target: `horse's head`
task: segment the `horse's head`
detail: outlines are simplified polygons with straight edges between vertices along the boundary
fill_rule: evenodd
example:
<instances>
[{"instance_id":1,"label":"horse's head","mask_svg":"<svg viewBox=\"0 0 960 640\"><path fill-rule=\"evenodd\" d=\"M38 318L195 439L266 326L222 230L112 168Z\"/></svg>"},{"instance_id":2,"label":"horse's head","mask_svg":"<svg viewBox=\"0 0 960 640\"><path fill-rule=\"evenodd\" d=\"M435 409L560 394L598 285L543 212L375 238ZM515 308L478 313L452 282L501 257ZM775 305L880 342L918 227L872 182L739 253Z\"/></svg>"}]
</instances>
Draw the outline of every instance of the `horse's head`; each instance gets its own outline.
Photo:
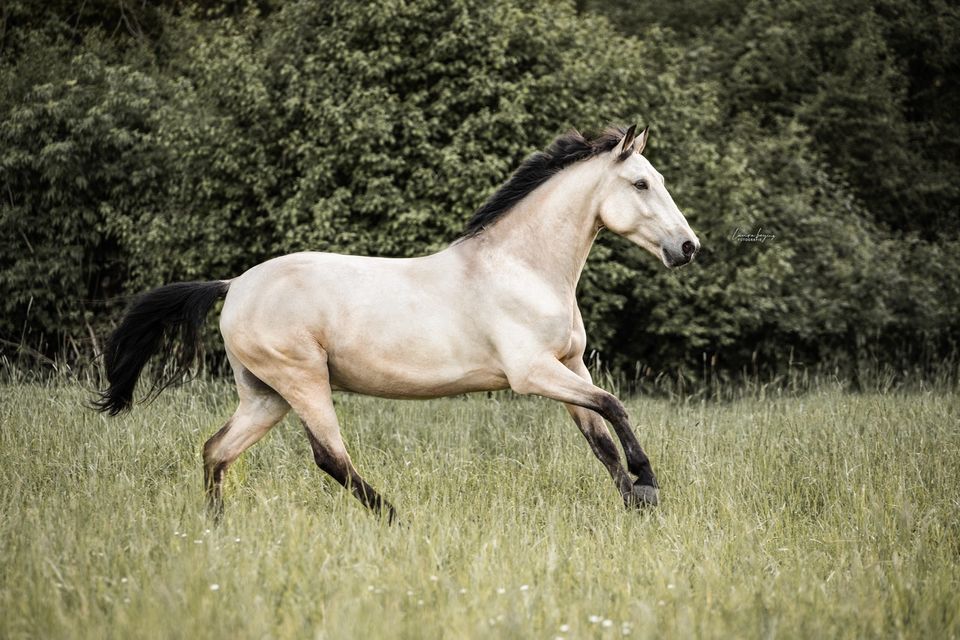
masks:
<instances>
[{"instance_id":1,"label":"horse's head","mask_svg":"<svg viewBox=\"0 0 960 640\"><path fill-rule=\"evenodd\" d=\"M604 226L644 248L661 259L667 267L676 267L689 263L700 248L700 242L666 188L663 177L642 154L648 138L648 127L637 136L635 126L631 126L619 143L608 155L604 182L600 186L599 218Z\"/></svg>"}]
</instances>

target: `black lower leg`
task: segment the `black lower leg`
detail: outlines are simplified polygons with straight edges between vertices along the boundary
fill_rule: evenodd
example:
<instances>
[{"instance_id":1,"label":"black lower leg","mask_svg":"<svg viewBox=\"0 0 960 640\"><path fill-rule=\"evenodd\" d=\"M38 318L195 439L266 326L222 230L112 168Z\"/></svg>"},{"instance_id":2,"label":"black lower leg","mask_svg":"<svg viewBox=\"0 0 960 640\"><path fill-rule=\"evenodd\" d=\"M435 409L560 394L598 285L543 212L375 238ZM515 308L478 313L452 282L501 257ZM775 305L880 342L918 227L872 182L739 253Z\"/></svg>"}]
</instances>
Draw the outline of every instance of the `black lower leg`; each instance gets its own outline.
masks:
<instances>
[{"instance_id":1,"label":"black lower leg","mask_svg":"<svg viewBox=\"0 0 960 640\"><path fill-rule=\"evenodd\" d=\"M623 468L616 445L606 429L598 430L588 423L584 424L578 416L574 419L598 460L603 464L614 481L625 502L630 500L632 495L632 481Z\"/></svg>"},{"instance_id":2,"label":"black lower leg","mask_svg":"<svg viewBox=\"0 0 960 640\"><path fill-rule=\"evenodd\" d=\"M657 487L658 485L649 460L637 439L622 403L612 396L605 396L601 404L601 413L612 425L624 449L628 470L637 477L636 484Z\"/></svg>"},{"instance_id":3,"label":"black lower leg","mask_svg":"<svg viewBox=\"0 0 960 640\"><path fill-rule=\"evenodd\" d=\"M392 523L395 518L395 509L374 490L353 468L348 459L336 455L329 451L308 429L304 428L312 448L315 462L319 468L328 474L349 491L365 506L378 515L387 514L388 522Z\"/></svg>"},{"instance_id":4,"label":"black lower leg","mask_svg":"<svg viewBox=\"0 0 960 640\"><path fill-rule=\"evenodd\" d=\"M208 513L213 519L215 523L219 523L222 518L224 510L222 494L222 482L224 473L227 465L223 463L209 464L205 463L204 468L204 485L206 496Z\"/></svg>"},{"instance_id":5,"label":"black lower leg","mask_svg":"<svg viewBox=\"0 0 960 640\"><path fill-rule=\"evenodd\" d=\"M222 495L222 481L227 466L226 462L217 459L214 454L215 447L226 434L232 424L230 420L220 430L205 442L203 449L204 471L204 489L206 496L208 514L212 517L215 523L219 523L222 518L224 509Z\"/></svg>"},{"instance_id":6,"label":"black lower leg","mask_svg":"<svg viewBox=\"0 0 960 640\"><path fill-rule=\"evenodd\" d=\"M347 483L342 483L361 503L378 515L382 515L386 513L388 521L392 523L395 517L395 509L385 500L367 483L357 473L349 474Z\"/></svg>"}]
</instances>

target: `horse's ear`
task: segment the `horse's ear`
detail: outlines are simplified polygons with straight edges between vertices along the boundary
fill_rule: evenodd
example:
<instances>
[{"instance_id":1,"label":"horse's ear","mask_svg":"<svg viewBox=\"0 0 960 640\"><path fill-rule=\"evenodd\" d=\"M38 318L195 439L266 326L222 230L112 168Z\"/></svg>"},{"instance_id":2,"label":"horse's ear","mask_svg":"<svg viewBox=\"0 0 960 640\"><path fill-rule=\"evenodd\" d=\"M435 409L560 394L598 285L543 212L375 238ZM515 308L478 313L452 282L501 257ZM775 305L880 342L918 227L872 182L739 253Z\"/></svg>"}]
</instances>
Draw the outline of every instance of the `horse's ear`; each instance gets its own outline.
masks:
<instances>
[{"instance_id":1,"label":"horse's ear","mask_svg":"<svg viewBox=\"0 0 960 640\"><path fill-rule=\"evenodd\" d=\"M636 125L631 125L618 145L615 152L619 161L625 160L633 154L636 138Z\"/></svg>"},{"instance_id":2,"label":"horse's ear","mask_svg":"<svg viewBox=\"0 0 960 640\"><path fill-rule=\"evenodd\" d=\"M646 146L649 133L649 126L645 126L645 127L636 140L636 153L642 154Z\"/></svg>"}]
</instances>

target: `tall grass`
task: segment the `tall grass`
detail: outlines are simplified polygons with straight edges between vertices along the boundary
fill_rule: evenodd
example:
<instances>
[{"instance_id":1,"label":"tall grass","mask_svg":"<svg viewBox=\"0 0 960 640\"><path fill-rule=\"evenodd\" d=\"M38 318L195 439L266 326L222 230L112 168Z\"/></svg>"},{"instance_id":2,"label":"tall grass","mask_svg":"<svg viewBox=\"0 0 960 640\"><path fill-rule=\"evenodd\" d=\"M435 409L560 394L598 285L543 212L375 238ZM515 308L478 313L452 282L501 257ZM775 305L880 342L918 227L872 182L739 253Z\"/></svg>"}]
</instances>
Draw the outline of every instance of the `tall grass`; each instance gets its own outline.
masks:
<instances>
[{"instance_id":1,"label":"tall grass","mask_svg":"<svg viewBox=\"0 0 960 640\"><path fill-rule=\"evenodd\" d=\"M425 402L397 402L350 396L337 397L343 431L359 470L396 505L404 524L394 528L372 517L314 466L301 428L291 416L228 472L226 521L216 529L205 518L201 501L200 445L233 411L233 391L223 383L198 380L114 420L84 410L85 390L67 382L10 380L0 390L0 638L205 637L429 638L878 637L950 638L960 634L960 399L954 392L936 391L849 394L828 386L807 395L742 399L723 403L634 398L626 402L661 481L663 506L653 512L625 512L609 479L559 404L501 394Z\"/></svg>"},{"instance_id":2,"label":"tall grass","mask_svg":"<svg viewBox=\"0 0 960 640\"><path fill-rule=\"evenodd\" d=\"M929 354L914 358L903 357L907 352L905 347L903 352L881 354L875 349L866 349L854 363L846 354L838 353L814 363L805 363L795 360L791 351L781 361L755 362L737 371L720 366L717 358L703 354L699 368L674 367L668 370L654 369L637 362L631 370L611 371L595 352L589 360L590 369L600 385L623 394L653 396L681 402L722 401L791 397L827 390L874 393L934 391L948 393L960 387L960 357L955 349L942 352L936 357Z\"/></svg>"}]
</instances>

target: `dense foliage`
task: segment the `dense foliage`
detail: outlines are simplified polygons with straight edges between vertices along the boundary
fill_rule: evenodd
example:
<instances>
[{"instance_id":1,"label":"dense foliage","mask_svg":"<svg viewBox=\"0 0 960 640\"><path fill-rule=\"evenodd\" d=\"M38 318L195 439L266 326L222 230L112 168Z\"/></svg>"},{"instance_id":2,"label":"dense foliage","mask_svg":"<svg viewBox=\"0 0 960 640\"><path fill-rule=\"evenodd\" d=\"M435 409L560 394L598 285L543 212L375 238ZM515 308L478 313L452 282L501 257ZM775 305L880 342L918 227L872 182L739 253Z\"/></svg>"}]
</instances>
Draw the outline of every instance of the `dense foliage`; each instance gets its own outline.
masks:
<instances>
[{"instance_id":1,"label":"dense foliage","mask_svg":"<svg viewBox=\"0 0 960 640\"><path fill-rule=\"evenodd\" d=\"M868 354L896 364L929 363L954 349L960 308L959 125L955 122L958 12L945 4L914 1L808 3L674 3L669 11L630 11L608 1L565 5L545 0L329 2L169 2L129 9L127 3L12 0L0 19L0 338L5 352L26 349L84 360L95 351L127 295L171 280L228 278L271 256L306 249L395 256L416 255L441 248L456 237L471 213L526 155L571 127L596 131L609 122L652 124L649 154L704 243L704 252L692 267L670 273L643 252L611 236L601 238L582 281L581 298L592 346L611 364L648 370L770 368L829 360L852 370ZM776 237L765 243L739 243L732 234L761 228Z\"/></svg>"}]
</instances>

